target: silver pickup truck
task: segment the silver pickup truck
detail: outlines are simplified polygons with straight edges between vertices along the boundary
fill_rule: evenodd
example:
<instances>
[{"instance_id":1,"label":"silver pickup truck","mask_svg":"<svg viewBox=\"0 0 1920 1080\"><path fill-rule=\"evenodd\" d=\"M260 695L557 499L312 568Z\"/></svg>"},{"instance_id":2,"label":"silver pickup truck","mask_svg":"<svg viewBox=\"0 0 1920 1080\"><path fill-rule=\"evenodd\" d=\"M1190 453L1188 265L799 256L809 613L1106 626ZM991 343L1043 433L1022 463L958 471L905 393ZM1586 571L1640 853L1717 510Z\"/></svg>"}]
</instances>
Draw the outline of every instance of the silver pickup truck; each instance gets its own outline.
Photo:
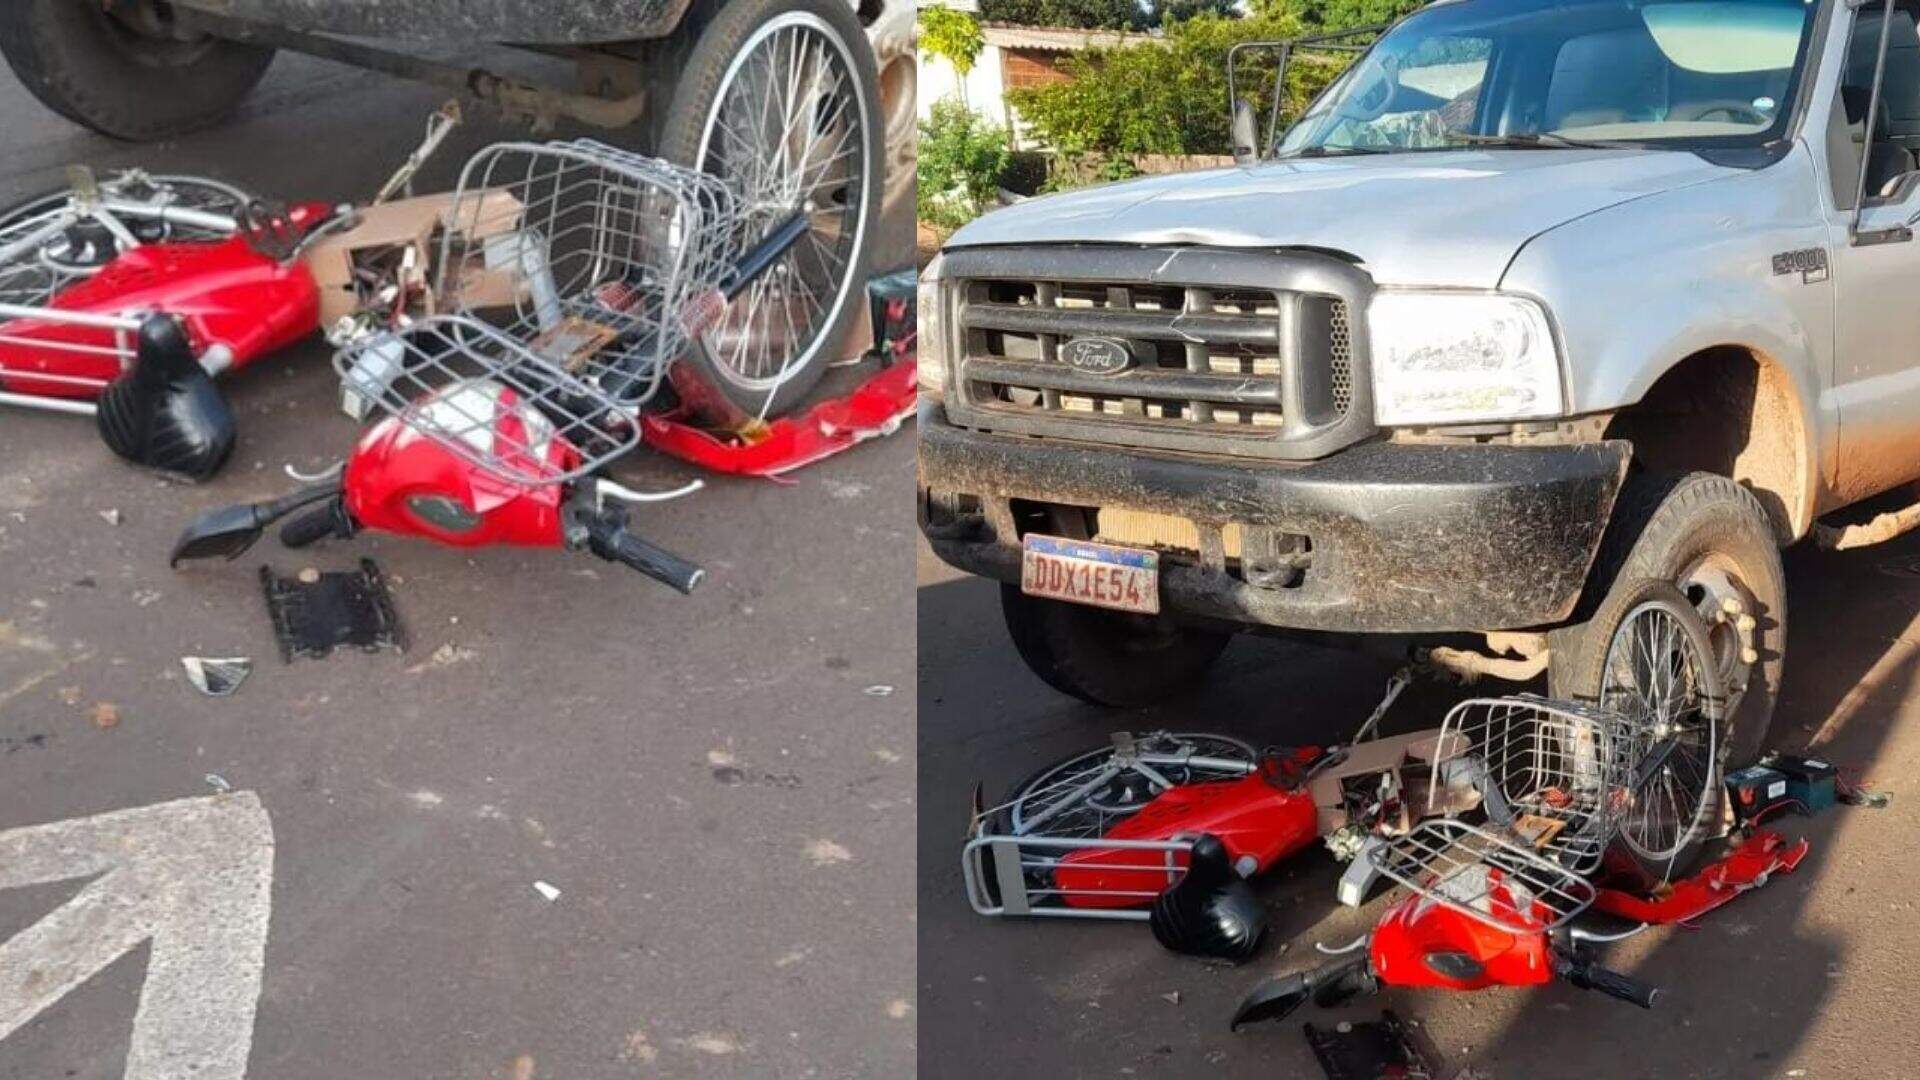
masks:
<instances>
[{"instance_id":1,"label":"silver pickup truck","mask_svg":"<svg viewBox=\"0 0 1920 1080\"><path fill-rule=\"evenodd\" d=\"M1555 694L1593 698L1629 688L1713 766L1752 754L1766 733L1782 667L1786 604L1779 549L1816 531L1843 546L1885 537L1920 519L1912 508L1845 530L1817 520L1920 478L1920 243L1920 41L1914 5L1836 0L1442 0L1386 30L1286 130L1255 137L1250 107L1235 103L1239 166L1040 197L985 216L954 234L923 280L922 527L936 553L957 567L1002 580L1007 625L1026 663L1058 690L1117 706L1156 701L1200 675L1239 630L1422 642L1431 659L1472 674L1548 679ZM1701 715L1673 723L1667 702L1704 698Z\"/></svg>"}]
</instances>

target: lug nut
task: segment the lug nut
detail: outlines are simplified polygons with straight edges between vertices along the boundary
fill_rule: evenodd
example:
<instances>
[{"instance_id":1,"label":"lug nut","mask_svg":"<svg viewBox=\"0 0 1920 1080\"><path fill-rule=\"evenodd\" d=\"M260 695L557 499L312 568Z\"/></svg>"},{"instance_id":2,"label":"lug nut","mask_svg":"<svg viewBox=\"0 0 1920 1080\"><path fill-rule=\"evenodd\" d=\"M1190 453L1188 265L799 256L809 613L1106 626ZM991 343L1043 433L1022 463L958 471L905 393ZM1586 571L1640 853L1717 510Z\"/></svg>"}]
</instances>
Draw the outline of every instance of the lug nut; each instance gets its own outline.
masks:
<instances>
[{"instance_id":1,"label":"lug nut","mask_svg":"<svg viewBox=\"0 0 1920 1080\"><path fill-rule=\"evenodd\" d=\"M1753 631L1757 624L1756 620L1751 615L1741 614L1734 619L1737 629L1743 633L1748 633Z\"/></svg>"},{"instance_id":2,"label":"lug nut","mask_svg":"<svg viewBox=\"0 0 1920 1080\"><path fill-rule=\"evenodd\" d=\"M1721 607L1726 613L1736 615L1743 611L1743 603L1740 598L1733 596L1723 597L1721 603Z\"/></svg>"},{"instance_id":3,"label":"lug nut","mask_svg":"<svg viewBox=\"0 0 1920 1080\"><path fill-rule=\"evenodd\" d=\"M1760 658L1756 648L1750 646L1743 646L1741 652L1741 658L1742 662L1749 665L1756 664Z\"/></svg>"}]
</instances>

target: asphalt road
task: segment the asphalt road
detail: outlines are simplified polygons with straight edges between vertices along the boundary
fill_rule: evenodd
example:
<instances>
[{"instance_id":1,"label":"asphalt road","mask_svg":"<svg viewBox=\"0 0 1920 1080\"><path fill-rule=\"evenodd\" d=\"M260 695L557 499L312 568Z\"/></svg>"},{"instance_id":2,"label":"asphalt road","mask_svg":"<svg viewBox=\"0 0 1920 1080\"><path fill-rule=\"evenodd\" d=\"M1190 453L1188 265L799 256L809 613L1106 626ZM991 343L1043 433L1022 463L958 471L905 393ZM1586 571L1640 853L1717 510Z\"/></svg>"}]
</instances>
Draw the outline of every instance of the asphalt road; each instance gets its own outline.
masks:
<instances>
[{"instance_id":1,"label":"asphalt road","mask_svg":"<svg viewBox=\"0 0 1920 1080\"><path fill-rule=\"evenodd\" d=\"M296 555L269 541L238 563L169 572L164 556L183 524L208 508L283 492L282 464L311 469L342 456L356 430L338 411L326 349L316 343L262 364L226 384L243 427L240 454L225 475L202 487L169 484L116 463L84 420L0 410L0 853L12 830L214 793L210 776L254 797L271 821L271 910L249 1076L284 1080L366 1078L897 1077L914 1061L911 431L810 469L787 485L720 478L695 497L644 513L646 535L708 565L709 581L689 599L587 556L496 550L472 554L375 536ZM232 124L158 147L108 143L56 119L0 73L0 203L59 184L66 164L209 173L275 197L344 200L368 196L416 142L437 92L344 68L284 58ZM141 945L0 1041L0 1078L114 1080L125 1071L136 1009L205 1007L211 988L157 989L159 952ZM386 567L414 644L407 656L351 654L287 665L277 658L255 574L258 566L349 568L364 554ZM229 871L260 854L258 829L234 795L230 853L213 843L190 861L162 859L172 918L211 925L248 900ZM0 943L95 901L90 872L77 880L0 890ZM183 655L252 656L257 669L235 697L209 700L185 683L178 660ZM429 190L485 139L518 133L479 124L458 134L426 176ZM167 827L85 826L121 854L171 841ZM693 473L643 454L624 478L659 487ZM43 975L0 969L0 1012ZM93 949L113 927L81 920L69 950ZM193 970L215 981L243 975L227 966Z\"/></svg>"},{"instance_id":2,"label":"asphalt road","mask_svg":"<svg viewBox=\"0 0 1920 1080\"><path fill-rule=\"evenodd\" d=\"M1652 1013L1566 987L1459 994L1399 991L1315 1018L1327 1022L1376 1018L1382 1006L1416 1022L1450 1078L1912 1077L1920 1040L1916 1034L1913 973L1920 958L1920 863L1914 852L1920 754L1920 537L1836 555L1797 550L1788 553L1790 660L1769 745L1784 749L1811 745L1895 796L1889 810L1838 808L1815 820L1785 818L1775 827L1812 838L1812 852L1798 871L1705 917L1697 930L1661 929L1609 948L1607 964L1664 987L1668 995ZM1313 963L1313 942L1341 945L1361 934L1391 901L1382 896L1357 913L1333 902L1339 864L1317 846L1260 880L1271 934L1261 956L1241 969L1212 966L1163 951L1140 924L991 920L972 915L962 892L957 858L975 781L994 799L1041 765L1101 744L1110 730L1224 730L1259 744L1322 743L1346 738L1377 702L1392 663L1262 639L1237 640L1203 689L1176 704L1136 713L1099 710L1055 694L1022 667L1001 626L996 586L955 574L921 545L918 568L920 647L920 1075L927 1080L997 1076L1320 1077L1296 1019L1230 1035L1225 1028L1237 1000L1261 978ZM1456 692L1427 686L1407 693L1389 714L1388 731L1435 725Z\"/></svg>"}]
</instances>

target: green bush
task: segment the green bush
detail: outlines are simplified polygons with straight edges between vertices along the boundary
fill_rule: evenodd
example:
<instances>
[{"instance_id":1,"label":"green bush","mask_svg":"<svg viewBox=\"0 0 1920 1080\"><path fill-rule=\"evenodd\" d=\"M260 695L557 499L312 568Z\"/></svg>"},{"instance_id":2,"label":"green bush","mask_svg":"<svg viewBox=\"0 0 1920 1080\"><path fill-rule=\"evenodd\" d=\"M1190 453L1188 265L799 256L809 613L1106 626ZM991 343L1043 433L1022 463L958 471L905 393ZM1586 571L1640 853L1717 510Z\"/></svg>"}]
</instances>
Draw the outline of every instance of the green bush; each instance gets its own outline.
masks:
<instances>
[{"instance_id":1,"label":"green bush","mask_svg":"<svg viewBox=\"0 0 1920 1080\"><path fill-rule=\"evenodd\" d=\"M917 213L920 220L945 228L956 228L977 215L995 199L1002 174L1011 160L1011 141L1007 130L993 124L958 101L950 98L933 103L929 117L920 123L917 170Z\"/></svg>"},{"instance_id":2,"label":"green bush","mask_svg":"<svg viewBox=\"0 0 1920 1080\"><path fill-rule=\"evenodd\" d=\"M1069 158L1091 153L1109 157L1129 157L1142 154L1222 154L1230 152L1225 68L1227 51L1240 41L1294 38L1309 29L1290 8L1236 19L1205 13L1167 27L1161 40L1122 47L1089 49L1064 62L1071 81L1009 92L1008 99L1035 137ZM1294 115L1341 69L1337 58L1323 52L1302 53L1289 68L1286 109ZM1273 73L1271 54L1243 54L1239 73L1241 92L1263 110Z\"/></svg>"},{"instance_id":3,"label":"green bush","mask_svg":"<svg viewBox=\"0 0 1920 1080\"><path fill-rule=\"evenodd\" d=\"M1170 17L1159 40L1121 47L1088 49L1071 57L1063 64L1072 81L1013 91L1006 96L1035 138L1070 162L1092 155L1108 160L1147 154L1225 154L1231 152L1225 71L1227 51L1238 42L1282 40L1330 30L1388 22L1420 6L1422 0L1252 0L1244 18L1204 10L1180 22ZM1295 116L1342 70L1351 56L1324 50L1302 50L1289 66L1282 112L1283 123ZM1254 104L1263 129L1270 109L1275 57L1270 51L1242 53L1237 75L1239 93Z\"/></svg>"}]
</instances>

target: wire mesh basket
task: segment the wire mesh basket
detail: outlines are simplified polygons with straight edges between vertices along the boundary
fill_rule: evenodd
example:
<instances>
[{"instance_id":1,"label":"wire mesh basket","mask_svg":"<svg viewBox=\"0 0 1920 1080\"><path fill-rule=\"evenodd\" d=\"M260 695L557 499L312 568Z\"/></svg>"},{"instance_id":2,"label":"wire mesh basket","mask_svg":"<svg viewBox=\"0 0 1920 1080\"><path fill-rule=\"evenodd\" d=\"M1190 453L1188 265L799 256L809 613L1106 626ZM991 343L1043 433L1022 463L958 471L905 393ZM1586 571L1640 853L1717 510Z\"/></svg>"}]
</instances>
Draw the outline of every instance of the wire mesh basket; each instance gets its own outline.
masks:
<instances>
[{"instance_id":1,"label":"wire mesh basket","mask_svg":"<svg viewBox=\"0 0 1920 1080\"><path fill-rule=\"evenodd\" d=\"M1479 791L1487 827L1579 874L1594 870L1617 832L1621 815L1628 806L1635 744L1631 721L1618 713L1586 705L1527 696L1466 700L1453 708L1443 722L1442 731L1456 734L1468 749L1460 758L1436 764L1429 800L1437 799L1442 788L1471 785Z\"/></svg>"},{"instance_id":2,"label":"wire mesh basket","mask_svg":"<svg viewBox=\"0 0 1920 1080\"><path fill-rule=\"evenodd\" d=\"M1428 812L1441 813L1446 805L1470 805L1483 820L1472 825L1456 816L1438 817L1369 852L1368 857L1384 875L1416 892L1500 928L1516 932L1553 928L1586 908L1595 893L1585 876L1597 869L1630 800L1634 744L1631 721L1618 714L1589 706L1526 696L1471 699L1454 706L1442 723L1442 737L1455 739L1464 752L1435 763L1428 791Z\"/></svg>"},{"instance_id":3,"label":"wire mesh basket","mask_svg":"<svg viewBox=\"0 0 1920 1080\"><path fill-rule=\"evenodd\" d=\"M961 862L969 903L981 915L1023 915L1146 920L1145 905L1185 874L1194 839L1121 839L1107 834L1171 788L1230 781L1248 776L1259 768L1254 748L1228 736L1163 732L1115 734L1109 746L1073 756L1034 776L1003 805L976 809Z\"/></svg>"},{"instance_id":4,"label":"wire mesh basket","mask_svg":"<svg viewBox=\"0 0 1920 1080\"><path fill-rule=\"evenodd\" d=\"M524 486L567 480L592 472L639 443L632 413L658 390L666 367L725 305L719 290L729 270L738 211L730 188L718 178L581 139L573 142L496 144L479 152L466 165L445 224L435 288L447 310L401 331L372 334L343 347L335 362L350 390L506 482ZM552 430L534 424L525 434L503 433L494 422L504 414L474 390L489 383L506 389L520 406L546 418ZM552 454L550 435L577 453Z\"/></svg>"},{"instance_id":5,"label":"wire mesh basket","mask_svg":"<svg viewBox=\"0 0 1920 1080\"><path fill-rule=\"evenodd\" d=\"M1366 856L1381 873L1429 901L1441 904L1483 923L1511 933L1524 934L1553 930L1587 909L1596 897L1596 888L1587 878L1504 836L1457 819L1441 818L1427 821L1406 834L1368 850Z\"/></svg>"},{"instance_id":6,"label":"wire mesh basket","mask_svg":"<svg viewBox=\"0 0 1920 1080\"><path fill-rule=\"evenodd\" d=\"M510 286L504 330L550 361L594 382L623 405L636 405L656 391L663 368L685 351L691 338L720 313L717 289L730 269L740 212L730 185L704 173L585 140L546 144L504 143L482 150L464 168L438 263L439 293L455 297L458 311L471 311L487 302L462 286L480 272L502 273Z\"/></svg>"}]
</instances>

